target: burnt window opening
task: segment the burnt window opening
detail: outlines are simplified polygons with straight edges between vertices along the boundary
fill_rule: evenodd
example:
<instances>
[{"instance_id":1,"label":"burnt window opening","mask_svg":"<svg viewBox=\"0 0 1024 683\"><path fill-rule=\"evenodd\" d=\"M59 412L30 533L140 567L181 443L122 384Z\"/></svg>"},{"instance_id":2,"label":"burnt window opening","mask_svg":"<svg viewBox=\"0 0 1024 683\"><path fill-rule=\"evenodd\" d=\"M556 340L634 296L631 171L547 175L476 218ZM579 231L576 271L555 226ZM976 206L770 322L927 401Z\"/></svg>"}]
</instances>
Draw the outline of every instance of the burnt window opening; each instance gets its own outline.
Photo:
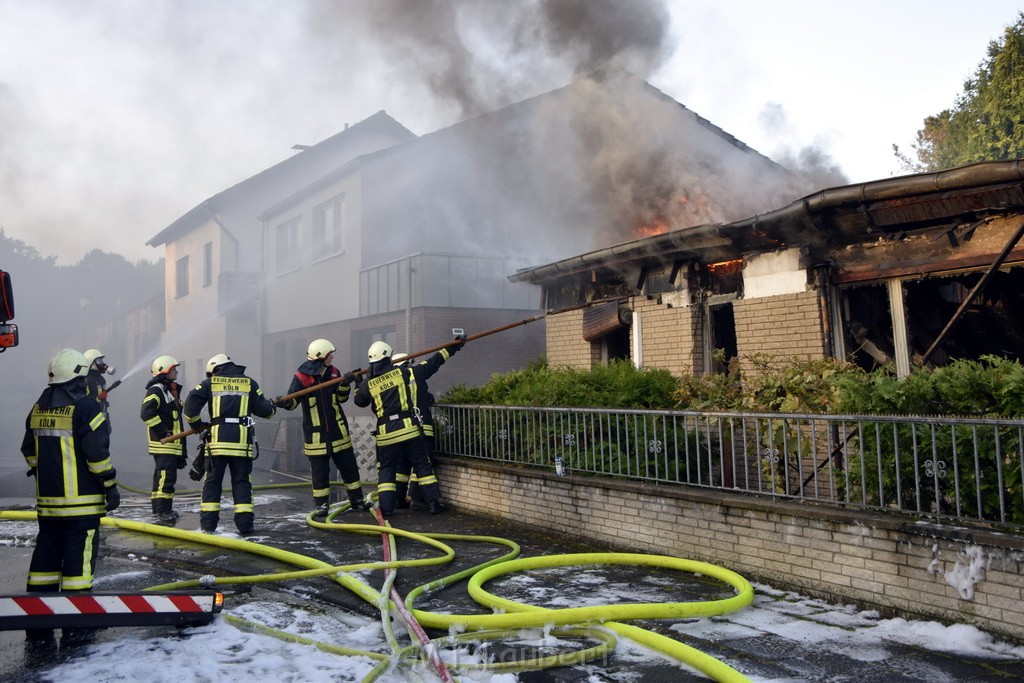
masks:
<instances>
[{"instance_id":1,"label":"burnt window opening","mask_svg":"<svg viewBox=\"0 0 1024 683\"><path fill-rule=\"evenodd\" d=\"M894 355L892 321L888 291L883 284L875 283L870 285L846 288L840 291L842 323L847 360L866 370L870 370L893 362Z\"/></svg>"},{"instance_id":2,"label":"burnt window opening","mask_svg":"<svg viewBox=\"0 0 1024 683\"><path fill-rule=\"evenodd\" d=\"M601 349L601 356L602 362L606 364L616 360L630 360L630 328L627 326L623 326L607 334L600 339Z\"/></svg>"},{"instance_id":3,"label":"burnt window opening","mask_svg":"<svg viewBox=\"0 0 1024 683\"><path fill-rule=\"evenodd\" d=\"M742 281L743 259L736 259L710 264L706 264L703 269L702 284L708 294L714 295L733 294L742 296Z\"/></svg>"},{"instance_id":4,"label":"burnt window opening","mask_svg":"<svg viewBox=\"0 0 1024 683\"><path fill-rule=\"evenodd\" d=\"M1024 268L1012 268L1007 271L996 271L927 359L927 366L942 366L956 359L976 359L984 355L993 355L1024 361ZM904 282L909 349L915 365L920 365L921 359L984 274L979 271L913 281Z\"/></svg>"},{"instance_id":5,"label":"burnt window opening","mask_svg":"<svg viewBox=\"0 0 1024 683\"><path fill-rule=\"evenodd\" d=\"M718 374L729 372L732 362L738 357L738 347L733 306L731 302L708 307L709 359L709 373Z\"/></svg>"}]
</instances>

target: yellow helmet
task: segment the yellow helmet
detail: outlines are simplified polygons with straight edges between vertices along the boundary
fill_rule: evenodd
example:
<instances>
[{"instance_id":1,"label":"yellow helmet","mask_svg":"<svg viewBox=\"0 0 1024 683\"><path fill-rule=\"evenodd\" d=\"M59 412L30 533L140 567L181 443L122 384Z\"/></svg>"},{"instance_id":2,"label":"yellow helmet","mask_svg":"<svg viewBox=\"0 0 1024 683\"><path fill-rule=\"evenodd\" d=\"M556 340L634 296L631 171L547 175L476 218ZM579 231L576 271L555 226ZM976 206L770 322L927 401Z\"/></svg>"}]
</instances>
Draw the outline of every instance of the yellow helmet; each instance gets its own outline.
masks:
<instances>
[{"instance_id":1,"label":"yellow helmet","mask_svg":"<svg viewBox=\"0 0 1024 683\"><path fill-rule=\"evenodd\" d=\"M154 360L151 367L151 372L154 377L161 374L168 374L172 369L178 365L176 359L169 355L163 355Z\"/></svg>"},{"instance_id":2,"label":"yellow helmet","mask_svg":"<svg viewBox=\"0 0 1024 683\"><path fill-rule=\"evenodd\" d=\"M324 359L337 350L329 340L320 338L313 341L309 344L307 351L307 360L315 360Z\"/></svg>"},{"instance_id":3,"label":"yellow helmet","mask_svg":"<svg viewBox=\"0 0 1024 683\"><path fill-rule=\"evenodd\" d=\"M387 343L383 341L375 341L370 345L368 352L368 359L370 363L378 362L386 358L390 358L393 353L393 348Z\"/></svg>"},{"instance_id":4,"label":"yellow helmet","mask_svg":"<svg viewBox=\"0 0 1024 683\"><path fill-rule=\"evenodd\" d=\"M95 361L104 359L104 355L99 349L91 348L84 352L84 356L87 360L90 367L96 365L100 365Z\"/></svg>"},{"instance_id":5,"label":"yellow helmet","mask_svg":"<svg viewBox=\"0 0 1024 683\"><path fill-rule=\"evenodd\" d=\"M207 377L210 377L216 368L224 364L231 362L231 360L226 354L220 353L210 358L206 367L206 373Z\"/></svg>"},{"instance_id":6,"label":"yellow helmet","mask_svg":"<svg viewBox=\"0 0 1024 683\"><path fill-rule=\"evenodd\" d=\"M79 377L85 377L88 373L90 361L85 355L75 349L61 349L50 361L47 368L48 376L48 384L53 385L62 384Z\"/></svg>"}]
</instances>

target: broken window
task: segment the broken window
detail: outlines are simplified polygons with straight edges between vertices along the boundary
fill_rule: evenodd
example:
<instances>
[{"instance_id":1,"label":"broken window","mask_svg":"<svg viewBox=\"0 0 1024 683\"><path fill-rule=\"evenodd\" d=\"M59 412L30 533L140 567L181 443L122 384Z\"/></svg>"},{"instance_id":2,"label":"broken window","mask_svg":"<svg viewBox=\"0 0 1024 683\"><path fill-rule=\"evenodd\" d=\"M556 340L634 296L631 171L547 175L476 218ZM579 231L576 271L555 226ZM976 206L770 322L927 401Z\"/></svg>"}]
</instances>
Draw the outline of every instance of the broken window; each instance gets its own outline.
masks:
<instances>
[{"instance_id":1,"label":"broken window","mask_svg":"<svg viewBox=\"0 0 1024 683\"><path fill-rule=\"evenodd\" d=\"M718 263L708 264L701 269L701 281L705 296L704 303L705 314L704 345L704 371L711 373L723 373L728 371L730 364L738 355L738 349L733 302L742 295L742 274L743 260L737 259Z\"/></svg>"},{"instance_id":2,"label":"broken window","mask_svg":"<svg viewBox=\"0 0 1024 683\"><path fill-rule=\"evenodd\" d=\"M846 350L846 359L867 370L893 362L894 353L893 342L892 319L890 312L888 291L884 283L876 283L840 289L840 307L842 318L843 339Z\"/></svg>"},{"instance_id":3,"label":"broken window","mask_svg":"<svg viewBox=\"0 0 1024 683\"><path fill-rule=\"evenodd\" d=\"M982 271L943 273L916 280L897 280L845 287L840 290L841 323L847 359L866 369L894 362L900 353L909 354L910 365L942 366L956 359L976 359L984 355L995 355L1024 361L1024 268L1017 267L996 271L945 334L928 358L924 357L984 275ZM890 291L903 291L902 321L897 318L897 324L903 325L906 333L906 349L899 349L894 341L901 336L894 333L894 318L890 310Z\"/></svg>"},{"instance_id":4,"label":"broken window","mask_svg":"<svg viewBox=\"0 0 1024 683\"><path fill-rule=\"evenodd\" d=\"M926 360L928 365L941 366L955 359L975 359L985 355L995 355L1018 360L1024 359L1024 268L1017 267L994 272ZM905 282L908 340L912 360L918 365L922 357L953 317L983 276L984 272L974 271Z\"/></svg>"}]
</instances>

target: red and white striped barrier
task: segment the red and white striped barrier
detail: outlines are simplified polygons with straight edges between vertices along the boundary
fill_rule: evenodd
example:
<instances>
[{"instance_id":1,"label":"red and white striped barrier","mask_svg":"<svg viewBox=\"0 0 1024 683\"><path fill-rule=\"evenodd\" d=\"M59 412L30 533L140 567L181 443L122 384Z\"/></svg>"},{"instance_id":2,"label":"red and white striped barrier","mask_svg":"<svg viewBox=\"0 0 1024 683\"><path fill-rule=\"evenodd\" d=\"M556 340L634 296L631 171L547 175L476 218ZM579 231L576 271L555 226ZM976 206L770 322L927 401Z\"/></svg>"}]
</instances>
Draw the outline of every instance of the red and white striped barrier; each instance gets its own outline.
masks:
<instances>
[{"instance_id":1,"label":"red and white striped barrier","mask_svg":"<svg viewBox=\"0 0 1024 683\"><path fill-rule=\"evenodd\" d=\"M167 624L193 624L210 622L223 605L223 594L215 591L203 591L191 593L174 592L158 593L84 593L78 594L46 593L0 596L0 630L16 630L28 628L46 628L132 626Z\"/></svg>"}]
</instances>

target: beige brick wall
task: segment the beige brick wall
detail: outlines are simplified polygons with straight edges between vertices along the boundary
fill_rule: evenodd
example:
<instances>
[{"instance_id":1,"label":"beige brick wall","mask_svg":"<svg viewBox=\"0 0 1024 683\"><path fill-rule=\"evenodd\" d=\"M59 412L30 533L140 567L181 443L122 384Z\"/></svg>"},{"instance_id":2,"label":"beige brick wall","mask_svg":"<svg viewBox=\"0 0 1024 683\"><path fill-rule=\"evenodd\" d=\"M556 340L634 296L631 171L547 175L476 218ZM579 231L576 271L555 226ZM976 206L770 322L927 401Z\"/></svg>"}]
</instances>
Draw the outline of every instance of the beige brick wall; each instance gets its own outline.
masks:
<instances>
[{"instance_id":1,"label":"beige brick wall","mask_svg":"<svg viewBox=\"0 0 1024 683\"><path fill-rule=\"evenodd\" d=\"M912 522L904 518L689 487L671 487L566 476L463 459L439 457L437 467L444 497L460 509L573 536L622 550L662 554L715 563L741 573L749 579L835 602L852 603L893 616L969 624L1014 639L1024 639L1024 537ZM952 578L973 568L978 581L966 582Z\"/></svg>"},{"instance_id":2,"label":"beige brick wall","mask_svg":"<svg viewBox=\"0 0 1024 683\"><path fill-rule=\"evenodd\" d=\"M583 339L582 334L583 309L546 316L546 356L549 368L564 366L585 369L589 369L596 363L595 352L599 356L599 348Z\"/></svg>"},{"instance_id":3,"label":"beige brick wall","mask_svg":"<svg viewBox=\"0 0 1024 683\"><path fill-rule=\"evenodd\" d=\"M780 358L817 359L823 358L825 346L820 304L817 290L753 299L741 299L733 302L738 352L745 370L749 357L759 354Z\"/></svg>"},{"instance_id":4,"label":"beige brick wall","mask_svg":"<svg viewBox=\"0 0 1024 683\"><path fill-rule=\"evenodd\" d=\"M701 327L692 307L675 307L660 303L655 298L637 297L630 302L634 311L640 314L643 343L643 366L665 369L678 376L698 374L702 371L701 350ZM636 344L633 335L636 330L631 330L631 344Z\"/></svg>"}]
</instances>

